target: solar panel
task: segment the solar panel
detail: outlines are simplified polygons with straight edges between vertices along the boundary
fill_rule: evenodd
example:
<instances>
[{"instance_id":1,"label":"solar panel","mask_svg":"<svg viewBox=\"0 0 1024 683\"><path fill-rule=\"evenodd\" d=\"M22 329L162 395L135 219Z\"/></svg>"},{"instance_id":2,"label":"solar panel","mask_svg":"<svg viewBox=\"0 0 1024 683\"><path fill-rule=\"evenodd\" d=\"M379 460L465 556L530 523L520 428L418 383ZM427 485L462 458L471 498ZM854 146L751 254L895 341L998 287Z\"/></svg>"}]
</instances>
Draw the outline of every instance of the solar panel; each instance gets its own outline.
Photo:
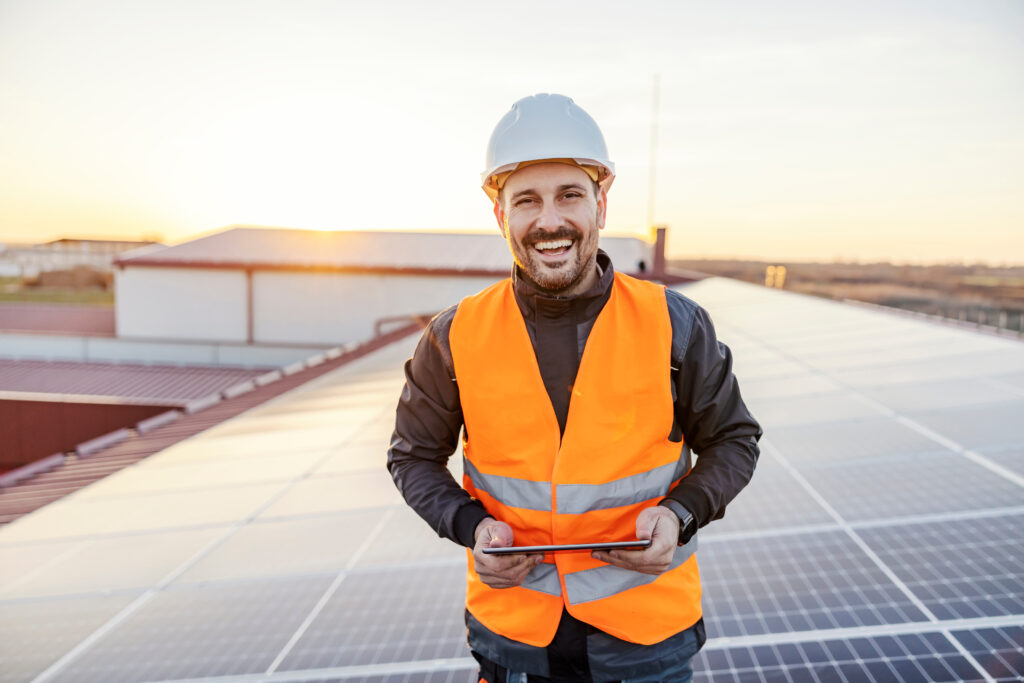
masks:
<instances>
[{"instance_id":1,"label":"solar panel","mask_svg":"<svg viewBox=\"0 0 1024 683\"><path fill-rule=\"evenodd\" d=\"M747 538L721 543L705 543L699 555L704 593L704 604L709 636L745 636L769 633L844 628L925 620L925 616L914 604L843 531L828 531Z\"/></svg>"},{"instance_id":2,"label":"solar panel","mask_svg":"<svg viewBox=\"0 0 1024 683\"><path fill-rule=\"evenodd\" d=\"M702 531L702 538L717 538L723 535L757 531L768 532L773 530L832 523L834 519L807 492L793 476L770 458L763 458L757 467L757 474L734 502L728 508L724 517Z\"/></svg>"},{"instance_id":3,"label":"solar panel","mask_svg":"<svg viewBox=\"0 0 1024 683\"><path fill-rule=\"evenodd\" d=\"M1018 447L1005 450L979 449L988 460L1020 476L1024 477L1024 448Z\"/></svg>"},{"instance_id":4,"label":"solar panel","mask_svg":"<svg viewBox=\"0 0 1024 683\"><path fill-rule=\"evenodd\" d=\"M104 683L122 678L130 680L161 680L263 672L315 605L331 580L330 576L307 579L282 579L170 588L161 592L66 668L56 680L79 683Z\"/></svg>"},{"instance_id":5,"label":"solar panel","mask_svg":"<svg viewBox=\"0 0 1024 683\"><path fill-rule=\"evenodd\" d=\"M944 635L932 633L840 639L708 650L699 658L696 666L698 679L715 683L761 681L793 681L821 683L840 681L890 681L904 683L943 681L981 681L986 680Z\"/></svg>"},{"instance_id":6,"label":"solar panel","mask_svg":"<svg viewBox=\"0 0 1024 683\"><path fill-rule=\"evenodd\" d=\"M770 423L765 433L773 444L795 465L803 463L818 464L828 462L854 463L864 459L915 453L935 453L948 452L947 448L911 429L891 417L872 417L792 427L771 428Z\"/></svg>"},{"instance_id":7,"label":"solar panel","mask_svg":"<svg viewBox=\"0 0 1024 683\"><path fill-rule=\"evenodd\" d=\"M439 659L468 656L462 619L462 605L464 597L464 565L387 569L378 568L356 572L346 578L339 588L278 668L282 671Z\"/></svg>"},{"instance_id":8,"label":"solar panel","mask_svg":"<svg viewBox=\"0 0 1024 683\"><path fill-rule=\"evenodd\" d=\"M995 507L1005 507L1024 503L1020 486L957 454L948 454L894 456L857 464L839 463L815 466L804 465L799 469L813 487L848 521L874 520L953 511L969 511Z\"/></svg>"},{"instance_id":9,"label":"solar panel","mask_svg":"<svg viewBox=\"0 0 1024 683\"><path fill-rule=\"evenodd\" d=\"M700 563L709 643L695 661L698 681L1019 681L1024 673L1024 437L1024 346L1015 341L714 278L682 289L710 310L722 338L734 350L740 385L766 430L762 458L753 481L728 508L725 517L701 531ZM347 365L164 451L103 482L0 529L0 681L333 681L465 683L477 680L463 625L464 551L437 536L400 499L383 467L405 360L416 341L410 339Z\"/></svg>"},{"instance_id":10,"label":"solar panel","mask_svg":"<svg viewBox=\"0 0 1024 683\"><path fill-rule=\"evenodd\" d=\"M1024 422L1024 398L1010 401L926 412L909 414L926 426L940 433L967 448L1008 448L1020 445Z\"/></svg>"},{"instance_id":11,"label":"solar panel","mask_svg":"<svg viewBox=\"0 0 1024 683\"><path fill-rule=\"evenodd\" d=\"M122 593L108 596L92 596L30 601L4 601L0 607L0 678L3 682L28 681L73 648L91 633L108 621L137 597L137 593Z\"/></svg>"},{"instance_id":12,"label":"solar panel","mask_svg":"<svg viewBox=\"0 0 1024 683\"><path fill-rule=\"evenodd\" d=\"M797 425L836 421L834 420L874 416L879 414L879 409L840 392L823 393L798 396L774 397L770 400L751 401L751 410L756 412L758 419L783 428Z\"/></svg>"},{"instance_id":13,"label":"solar panel","mask_svg":"<svg viewBox=\"0 0 1024 683\"><path fill-rule=\"evenodd\" d=\"M940 619L988 617L1024 614L1024 514L1009 514L867 528L857 531L867 543L928 608Z\"/></svg>"},{"instance_id":14,"label":"solar panel","mask_svg":"<svg viewBox=\"0 0 1024 683\"><path fill-rule=\"evenodd\" d=\"M1024 680L1024 626L1012 626L981 629L970 631L957 631L953 634L996 681L1009 683Z\"/></svg>"}]
</instances>

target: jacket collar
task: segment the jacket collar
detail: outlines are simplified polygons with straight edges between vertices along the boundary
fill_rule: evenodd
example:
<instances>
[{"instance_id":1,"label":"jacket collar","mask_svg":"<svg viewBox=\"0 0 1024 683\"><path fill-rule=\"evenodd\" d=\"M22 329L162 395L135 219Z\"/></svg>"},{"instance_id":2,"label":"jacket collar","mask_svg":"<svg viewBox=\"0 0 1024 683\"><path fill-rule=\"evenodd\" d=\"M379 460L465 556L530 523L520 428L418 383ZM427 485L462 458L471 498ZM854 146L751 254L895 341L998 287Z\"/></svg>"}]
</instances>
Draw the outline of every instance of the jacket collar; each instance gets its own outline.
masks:
<instances>
[{"instance_id":1,"label":"jacket collar","mask_svg":"<svg viewBox=\"0 0 1024 683\"><path fill-rule=\"evenodd\" d=\"M512 278L515 297L524 318L530 320L560 318L570 315L576 322L596 317L609 297L614 276L614 271L610 258L604 251L599 249L596 258L600 274L598 281L588 291L572 296L558 296L541 287L522 272L518 265L513 266Z\"/></svg>"}]
</instances>

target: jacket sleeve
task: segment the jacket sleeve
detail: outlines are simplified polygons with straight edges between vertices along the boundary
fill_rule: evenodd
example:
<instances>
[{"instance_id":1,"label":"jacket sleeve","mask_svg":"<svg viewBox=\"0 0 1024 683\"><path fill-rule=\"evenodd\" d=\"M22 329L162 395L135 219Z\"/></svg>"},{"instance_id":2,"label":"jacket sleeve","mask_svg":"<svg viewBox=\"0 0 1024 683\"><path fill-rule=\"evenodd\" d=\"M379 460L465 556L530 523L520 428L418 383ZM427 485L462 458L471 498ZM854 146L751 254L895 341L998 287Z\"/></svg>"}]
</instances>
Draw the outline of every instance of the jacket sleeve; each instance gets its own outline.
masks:
<instances>
[{"instance_id":1,"label":"jacket sleeve","mask_svg":"<svg viewBox=\"0 0 1024 683\"><path fill-rule=\"evenodd\" d=\"M396 422L388 453L387 465L396 485L408 504L441 536L468 547L473 546L473 533L478 523L488 515L482 504L472 498L454 479L447 467L448 460L457 448L463 421L458 388L455 381L448 336L456 307L451 307L434 318L422 335L413 356L405 365L405 382L396 411Z\"/></svg>"},{"instance_id":2,"label":"jacket sleeve","mask_svg":"<svg viewBox=\"0 0 1024 683\"><path fill-rule=\"evenodd\" d=\"M743 402L737 381L732 371L732 354L728 347L717 340L713 324L706 311L687 298L671 290L666 290L673 327L673 374L676 421L688 446L697 454L696 463L688 475L667 495L692 513L699 527L723 516L727 505L751 479L759 454L758 441L763 432Z\"/></svg>"}]
</instances>

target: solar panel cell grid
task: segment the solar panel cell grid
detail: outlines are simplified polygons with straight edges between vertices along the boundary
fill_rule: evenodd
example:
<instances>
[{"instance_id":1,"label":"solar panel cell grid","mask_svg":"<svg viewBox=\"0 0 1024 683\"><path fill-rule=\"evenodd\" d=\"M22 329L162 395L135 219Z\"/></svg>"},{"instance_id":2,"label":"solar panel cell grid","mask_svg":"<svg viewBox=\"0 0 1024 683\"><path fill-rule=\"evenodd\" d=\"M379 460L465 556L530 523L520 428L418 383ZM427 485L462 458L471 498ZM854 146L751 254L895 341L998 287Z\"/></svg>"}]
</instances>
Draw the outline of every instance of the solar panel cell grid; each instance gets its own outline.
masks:
<instances>
[{"instance_id":1,"label":"solar panel cell grid","mask_svg":"<svg viewBox=\"0 0 1024 683\"><path fill-rule=\"evenodd\" d=\"M957 454L896 456L859 464L840 464L824 466L801 466L801 472L816 491L821 494L846 521L874 520L933 513L976 510L1020 504L1024 498L1018 485Z\"/></svg>"},{"instance_id":2,"label":"solar panel cell grid","mask_svg":"<svg viewBox=\"0 0 1024 683\"><path fill-rule=\"evenodd\" d=\"M877 387L866 387L862 389L863 393L875 400L900 413L917 413L929 411L990 404L1011 400L1016 397L1012 391L996 386L983 378L966 377L956 379L908 384L885 385Z\"/></svg>"},{"instance_id":3,"label":"solar panel cell grid","mask_svg":"<svg viewBox=\"0 0 1024 683\"><path fill-rule=\"evenodd\" d=\"M464 565L354 572L346 577L337 591L279 667L281 671L425 660L468 656L465 640L465 629L462 619L464 596Z\"/></svg>"},{"instance_id":4,"label":"solar panel cell grid","mask_svg":"<svg viewBox=\"0 0 1024 683\"><path fill-rule=\"evenodd\" d=\"M137 588L144 589L154 585L224 532L222 527L209 528L95 539L68 544L55 544L66 550L24 574L20 580L0 589L0 598L11 598L96 593Z\"/></svg>"},{"instance_id":5,"label":"solar panel cell grid","mask_svg":"<svg viewBox=\"0 0 1024 683\"><path fill-rule=\"evenodd\" d=\"M830 462L849 461L880 457L918 453L949 453L948 449L890 417L867 417L857 419L773 429L769 427L765 440L775 446L790 462L799 467L803 463L816 464Z\"/></svg>"},{"instance_id":6,"label":"solar panel cell grid","mask_svg":"<svg viewBox=\"0 0 1024 683\"><path fill-rule=\"evenodd\" d=\"M727 543L707 543L699 552L709 636L737 636L860 626L925 620L925 616L842 531L761 538L749 538Z\"/></svg>"},{"instance_id":7,"label":"solar panel cell grid","mask_svg":"<svg viewBox=\"0 0 1024 683\"><path fill-rule=\"evenodd\" d=\"M985 680L968 660L958 653L953 645L942 634L911 634L906 635L734 648L705 651L697 661L695 679L714 683L764 681L824 682L843 681L873 683L889 682L978 681Z\"/></svg>"},{"instance_id":8,"label":"solar panel cell grid","mask_svg":"<svg viewBox=\"0 0 1024 683\"><path fill-rule=\"evenodd\" d=\"M979 662L989 675L1001 683L1019 682L1024 679L1024 626L1013 626L1011 627L981 629L974 631L958 631L953 634Z\"/></svg>"},{"instance_id":9,"label":"solar panel cell grid","mask_svg":"<svg viewBox=\"0 0 1024 683\"><path fill-rule=\"evenodd\" d=\"M379 517L376 511L357 511L315 517L264 521L244 526L202 558L178 579L178 583L193 583L223 579L268 577L316 573L336 573L346 566L357 550L369 536Z\"/></svg>"},{"instance_id":10,"label":"solar panel cell grid","mask_svg":"<svg viewBox=\"0 0 1024 683\"><path fill-rule=\"evenodd\" d=\"M394 674L382 676L338 679L325 680L321 683L478 683L477 668L459 670L421 673Z\"/></svg>"},{"instance_id":11,"label":"solar panel cell grid","mask_svg":"<svg viewBox=\"0 0 1024 683\"><path fill-rule=\"evenodd\" d=\"M373 470L356 472L333 476L317 476L306 479L296 484L261 514L262 519L337 512L403 504L402 499L388 473L382 466Z\"/></svg>"},{"instance_id":12,"label":"solar panel cell grid","mask_svg":"<svg viewBox=\"0 0 1024 683\"><path fill-rule=\"evenodd\" d=\"M7 602L0 606L0 678L1 683L19 683L30 681L113 616L136 597L137 593L123 593L104 597L86 597L57 600L42 600L19 602Z\"/></svg>"},{"instance_id":13,"label":"solar panel cell grid","mask_svg":"<svg viewBox=\"0 0 1024 683\"><path fill-rule=\"evenodd\" d=\"M119 625L61 673L56 680L68 683L106 683L110 681L141 681L264 672L330 584L331 577L303 580L262 581L238 584L210 584L194 587L165 590Z\"/></svg>"},{"instance_id":14,"label":"solar panel cell grid","mask_svg":"<svg viewBox=\"0 0 1024 683\"><path fill-rule=\"evenodd\" d=\"M797 425L875 416L880 414L879 409L845 394L834 392L800 396L778 397L767 400L751 401L751 410L756 412L758 419L781 428Z\"/></svg>"},{"instance_id":15,"label":"solar panel cell grid","mask_svg":"<svg viewBox=\"0 0 1024 683\"><path fill-rule=\"evenodd\" d=\"M998 465L1005 468L1018 475L1024 478L1024 448L1019 447L1006 450L990 450L986 449L982 450L982 454L989 460Z\"/></svg>"},{"instance_id":16,"label":"solar panel cell grid","mask_svg":"<svg viewBox=\"0 0 1024 683\"><path fill-rule=\"evenodd\" d=\"M752 381L743 381L742 390L744 399L749 401L791 396L797 396L841 391L840 386L833 381L820 375L805 372L791 377Z\"/></svg>"},{"instance_id":17,"label":"solar panel cell grid","mask_svg":"<svg viewBox=\"0 0 1024 683\"><path fill-rule=\"evenodd\" d=\"M833 524L833 519L820 504L814 500L791 474L777 465L772 466L770 456L762 455L757 475L745 489L728 506L724 517L702 531L702 538L713 538L722 534L738 532L769 531L818 524Z\"/></svg>"},{"instance_id":18,"label":"solar panel cell grid","mask_svg":"<svg viewBox=\"0 0 1024 683\"><path fill-rule=\"evenodd\" d=\"M989 518L916 524L864 529L857 531L867 543L939 619L986 617L1024 614L1024 537L1024 515L1008 515Z\"/></svg>"},{"instance_id":19,"label":"solar panel cell grid","mask_svg":"<svg viewBox=\"0 0 1024 683\"><path fill-rule=\"evenodd\" d=\"M1024 398L1015 400L976 406L919 413L909 413L911 417L964 447L973 449L984 448L993 449L1017 447L1024 441Z\"/></svg>"},{"instance_id":20,"label":"solar panel cell grid","mask_svg":"<svg viewBox=\"0 0 1024 683\"><path fill-rule=\"evenodd\" d=\"M392 509L392 515L358 560L357 567L420 564L428 564L433 561L444 562L461 567L465 564L464 553L449 540L440 538L408 507Z\"/></svg>"}]
</instances>

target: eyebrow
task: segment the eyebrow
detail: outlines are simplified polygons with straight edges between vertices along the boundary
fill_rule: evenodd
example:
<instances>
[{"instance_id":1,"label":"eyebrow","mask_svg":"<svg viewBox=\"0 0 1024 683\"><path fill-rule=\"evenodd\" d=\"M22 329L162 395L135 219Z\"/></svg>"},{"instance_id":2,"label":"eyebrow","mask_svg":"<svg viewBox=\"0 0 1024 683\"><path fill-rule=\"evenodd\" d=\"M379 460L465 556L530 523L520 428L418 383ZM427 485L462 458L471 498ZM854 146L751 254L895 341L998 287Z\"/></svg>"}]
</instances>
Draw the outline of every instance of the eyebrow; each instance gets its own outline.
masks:
<instances>
[{"instance_id":1,"label":"eyebrow","mask_svg":"<svg viewBox=\"0 0 1024 683\"><path fill-rule=\"evenodd\" d=\"M557 189L558 192L563 192L567 190L574 189L586 192L586 188L581 184L577 183L561 184ZM512 201L522 196L532 194L536 194L536 190L532 188L528 188L513 194L510 199Z\"/></svg>"}]
</instances>

